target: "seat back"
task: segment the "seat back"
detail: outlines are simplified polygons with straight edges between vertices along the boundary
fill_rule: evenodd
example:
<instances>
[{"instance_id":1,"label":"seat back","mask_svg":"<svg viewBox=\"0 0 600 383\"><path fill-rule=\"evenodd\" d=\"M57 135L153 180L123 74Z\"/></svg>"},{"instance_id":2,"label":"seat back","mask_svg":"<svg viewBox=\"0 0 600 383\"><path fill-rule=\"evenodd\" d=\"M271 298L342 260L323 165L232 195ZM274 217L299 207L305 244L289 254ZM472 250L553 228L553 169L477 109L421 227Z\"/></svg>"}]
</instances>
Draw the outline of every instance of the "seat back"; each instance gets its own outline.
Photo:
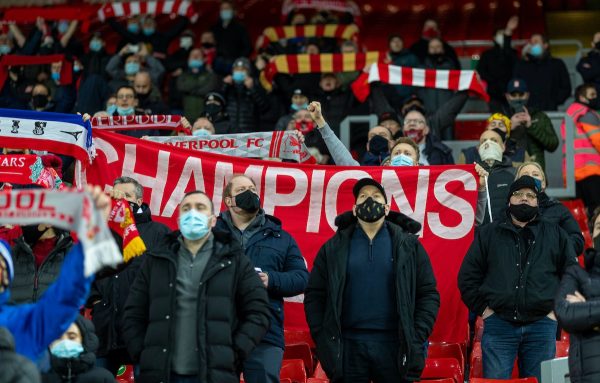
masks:
<instances>
[{"instance_id":1,"label":"seat back","mask_svg":"<svg viewBox=\"0 0 600 383\"><path fill-rule=\"evenodd\" d=\"M305 368L303 360L299 359L291 359L287 360L283 360L282 365L280 372L280 379L290 379L292 383L306 383L307 377Z\"/></svg>"},{"instance_id":2,"label":"seat back","mask_svg":"<svg viewBox=\"0 0 600 383\"><path fill-rule=\"evenodd\" d=\"M312 351L308 343L304 342L294 344L286 344L283 359L300 359L304 361L304 364L307 371L307 376L312 376L314 364Z\"/></svg>"}]
</instances>

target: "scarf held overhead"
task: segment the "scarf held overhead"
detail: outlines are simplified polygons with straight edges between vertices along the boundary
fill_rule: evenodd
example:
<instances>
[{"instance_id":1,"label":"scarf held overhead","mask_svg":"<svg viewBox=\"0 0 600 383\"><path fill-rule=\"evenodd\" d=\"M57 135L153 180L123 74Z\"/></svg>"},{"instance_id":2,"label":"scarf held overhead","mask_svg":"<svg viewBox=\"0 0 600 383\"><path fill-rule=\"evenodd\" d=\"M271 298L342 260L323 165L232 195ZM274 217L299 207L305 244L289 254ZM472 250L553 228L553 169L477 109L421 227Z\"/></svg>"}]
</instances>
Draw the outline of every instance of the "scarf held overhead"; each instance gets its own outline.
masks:
<instances>
[{"instance_id":1,"label":"scarf held overhead","mask_svg":"<svg viewBox=\"0 0 600 383\"><path fill-rule=\"evenodd\" d=\"M104 4L98 11L98 18L103 22L106 18L117 17L128 17L149 14L155 16L160 14L177 15L183 16L189 18L192 23L196 22L199 16L192 5L191 1L183 0L159 0L157 1L141 1L119 2L112 2Z\"/></svg>"},{"instance_id":2,"label":"scarf held overhead","mask_svg":"<svg viewBox=\"0 0 600 383\"><path fill-rule=\"evenodd\" d=\"M94 149L92 143L92 131L90 121L83 121L82 115L6 109L0 109L0 147L17 149L28 148L34 150L46 151L75 157L84 164L90 163L94 155Z\"/></svg>"},{"instance_id":3,"label":"scarf held overhead","mask_svg":"<svg viewBox=\"0 0 600 383\"><path fill-rule=\"evenodd\" d=\"M277 73L286 74L325 73L350 72L361 71L368 65L379 62L385 59L386 55L377 51L372 51L364 53L353 53L323 54L311 55L307 54L291 55L278 55L273 57L265 69L265 77L267 81L271 82Z\"/></svg>"},{"instance_id":4,"label":"scarf held overhead","mask_svg":"<svg viewBox=\"0 0 600 383\"><path fill-rule=\"evenodd\" d=\"M477 95L487 102L490 98L486 91L484 86L479 79L477 72L472 70L447 70L425 69L396 66L379 63L371 66L368 73L363 73L356 79L352 85L352 89L357 99L364 102L370 92L369 84L372 82L381 82L394 85L398 85L452 90L459 91L467 90Z\"/></svg>"},{"instance_id":5,"label":"scarf held overhead","mask_svg":"<svg viewBox=\"0 0 600 383\"><path fill-rule=\"evenodd\" d=\"M113 131L124 130L143 130L147 129L170 130L183 131L184 129L181 121L182 117L178 115L132 115L128 116L112 116L92 117L91 122L94 129L100 129Z\"/></svg>"},{"instance_id":6,"label":"scarf held overhead","mask_svg":"<svg viewBox=\"0 0 600 383\"><path fill-rule=\"evenodd\" d=\"M314 157L312 157L305 144L301 143L295 134L290 131L276 131L272 132L262 132L239 134L212 135L203 138L191 136L148 137L149 141L157 142L176 147L200 151L205 151L238 157L251 158L277 158L295 161L299 163L315 163Z\"/></svg>"},{"instance_id":7,"label":"scarf held overhead","mask_svg":"<svg viewBox=\"0 0 600 383\"><path fill-rule=\"evenodd\" d=\"M66 60L64 55L60 54L56 54L54 55L26 56L27 55L4 55L0 60L0 90L3 86L8 76L8 68L15 66L21 66L38 65L51 64L57 62L62 62L60 77L60 85L68 85L72 83L72 63L68 60Z\"/></svg>"},{"instance_id":8,"label":"scarf held overhead","mask_svg":"<svg viewBox=\"0 0 600 383\"><path fill-rule=\"evenodd\" d=\"M264 30L262 36L263 40L262 44L263 48L267 47L270 43L283 40L298 38L313 38L318 37L335 38L345 40L352 40L359 32L358 27L354 24L349 25L329 24L320 24L316 25L293 25L269 27Z\"/></svg>"},{"instance_id":9,"label":"scarf held overhead","mask_svg":"<svg viewBox=\"0 0 600 383\"><path fill-rule=\"evenodd\" d=\"M8 192L0 193L0 225L21 225L46 224L66 230L75 232L84 249L84 271L86 278L106 266L115 266L122 262L123 258L100 211L96 209L91 195L85 192L73 191L64 192L39 189L21 189Z\"/></svg>"}]
</instances>

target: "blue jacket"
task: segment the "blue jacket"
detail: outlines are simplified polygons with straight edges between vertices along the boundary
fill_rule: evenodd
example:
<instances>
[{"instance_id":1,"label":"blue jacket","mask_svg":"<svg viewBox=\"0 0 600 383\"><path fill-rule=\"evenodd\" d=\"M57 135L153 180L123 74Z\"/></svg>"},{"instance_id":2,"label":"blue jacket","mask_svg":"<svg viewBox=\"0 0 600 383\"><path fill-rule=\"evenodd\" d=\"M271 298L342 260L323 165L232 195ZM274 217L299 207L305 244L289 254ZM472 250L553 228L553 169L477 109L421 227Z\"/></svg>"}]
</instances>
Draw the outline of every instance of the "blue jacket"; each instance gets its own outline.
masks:
<instances>
[{"instance_id":1,"label":"blue jacket","mask_svg":"<svg viewBox=\"0 0 600 383\"><path fill-rule=\"evenodd\" d=\"M281 228L281 222L275 217L265 214L265 222L255 234L251 237L246 246L245 253L250 259L254 267L258 267L269 275L268 291L271 313L270 328L262 341L283 348L285 344L284 340L283 323L284 319L283 298L294 296L303 293L307 285L309 274L304 260L294 238ZM231 232L231 228L221 214L217 222L216 229Z\"/></svg>"},{"instance_id":2,"label":"blue jacket","mask_svg":"<svg viewBox=\"0 0 600 383\"><path fill-rule=\"evenodd\" d=\"M93 277L84 278L83 251L81 243L73 246L65 258L58 278L46 291L36 303L11 306L6 304L10 297L9 289L0 294L0 327L5 327L13 334L16 345L16 352L27 357L35 362L43 351L48 347L50 343L60 337L75 320L89 293Z\"/></svg>"}]
</instances>

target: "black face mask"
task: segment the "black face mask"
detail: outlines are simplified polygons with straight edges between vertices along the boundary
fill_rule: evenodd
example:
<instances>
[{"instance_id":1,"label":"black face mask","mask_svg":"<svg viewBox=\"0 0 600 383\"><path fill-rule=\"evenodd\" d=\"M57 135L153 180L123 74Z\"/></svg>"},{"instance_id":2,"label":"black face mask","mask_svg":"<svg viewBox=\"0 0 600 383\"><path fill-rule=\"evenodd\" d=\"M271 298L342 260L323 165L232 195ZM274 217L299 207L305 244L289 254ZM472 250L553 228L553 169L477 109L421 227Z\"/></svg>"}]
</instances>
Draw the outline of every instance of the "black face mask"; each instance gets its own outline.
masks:
<instances>
[{"instance_id":1,"label":"black face mask","mask_svg":"<svg viewBox=\"0 0 600 383\"><path fill-rule=\"evenodd\" d=\"M149 98L150 94L150 92L145 94L141 93L137 93L137 98L140 99L138 100L143 102L145 101Z\"/></svg>"},{"instance_id":2,"label":"black face mask","mask_svg":"<svg viewBox=\"0 0 600 383\"><path fill-rule=\"evenodd\" d=\"M206 49L210 49L215 47L215 44L209 43L201 43L202 47Z\"/></svg>"},{"instance_id":3,"label":"black face mask","mask_svg":"<svg viewBox=\"0 0 600 383\"><path fill-rule=\"evenodd\" d=\"M524 203L522 204L512 205L512 203L509 207L509 212L514 218L520 222L528 222L532 220L538 213L538 207L536 206L534 207Z\"/></svg>"},{"instance_id":4,"label":"black face mask","mask_svg":"<svg viewBox=\"0 0 600 383\"><path fill-rule=\"evenodd\" d=\"M600 50L600 41L598 42L596 42L594 46L596 50Z\"/></svg>"},{"instance_id":5,"label":"black face mask","mask_svg":"<svg viewBox=\"0 0 600 383\"><path fill-rule=\"evenodd\" d=\"M255 213L259 210L260 206L260 201L259 196L249 190L247 190L235 196L235 200L236 206L249 213Z\"/></svg>"},{"instance_id":6,"label":"black face mask","mask_svg":"<svg viewBox=\"0 0 600 383\"><path fill-rule=\"evenodd\" d=\"M382 218L385 214L385 205L381 203L374 201L372 197L368 197L363 203L356 205L356 216L363 221L371 223L377 221Z\"/></svg>"},{"instance_id":7,"label":"black face mask","mask_svg":"<svg viewBox=\"0 0 600 383\"><path fill-rule=\"evenodd\" d=\"M37 243L40 238L49 228L46 228L46 229L42 231L38 230L38 225L36 224L34 225L27 225L21 226L22 231L23 233L23 237L26 243L30 245L32 247Z\"/></svg>"},{"instance_id":8,"label":"black face mask","mask_svg":"<svg viewBox=\"0 0 600 383\"><path fill-rule=\"evenodd\" d=\"M517 112L523 111L523 107L526 106L528 100L526 99L514 99L509 101L508 100L509 106L515 111L519 111Z\"/></svg>"},{"instance_id":9,"label":"black face mask","mask_svg":"<svg viewBox=\"0 0 600 383\"><path fill-rule=\"evenodd\" d=\"M436 63L440 63L444 61L445 59L445 55L443 54L439 54L439 53L437 54L431 54L429 55L432 61Z\"/></svg>"},{"instance_id":10,"label":"black face mask","mask_svg":"<svg viewBox=\"0 0 600 383\"><path fill-rule=\"evenodd\" d=\"M222 106L218 104L210 103L212 104L206 104L204 109L206 114L210 116L214 116L218 114L222 111Z\"/></svg>"},{"instance_id":11,"label":"black face mask","mask_svg":"<svg viewBox=\"0 0 600 383\"><path fill-rule=\"evenodd\" d=\"M133 214L137 214L139 209L141 208L141 206L134 202L128 201L128 202Z\"/></svg>"},{"instance_id":12,"label":"black face mask","mask_svg":"<svg viewBox=\"0 0 600 383\"><path fill-rule=\"evenodd\" d=\"M600 98L598 97L597 97L593 99L589 99L587 104L591 109L595 110L599 110L600 108Z\"/></svg>"},{"instance_id":13,"label":"black face mask","mask_svg":"<svg viewBox=\"0 0 600 383\"><path fill-rule=\"evenodd\" d=\"M377 135L374 135L369 142L369 152L374 155L378 156L383 153L387 153L389 150L389 144L388 140L381 136Z\"/></svg>"},{"instance_id":14,"label":"black face mask","mask_svg":"<svg viewBox=\"0 0 600 383\"><path fill-rule=\"evenodd\" d=\"M48 96L46 95L35 95L33 96L32 97L32 106L35 108L43 108L47 106L48 102Z\"/></svg>"}]
</instances>

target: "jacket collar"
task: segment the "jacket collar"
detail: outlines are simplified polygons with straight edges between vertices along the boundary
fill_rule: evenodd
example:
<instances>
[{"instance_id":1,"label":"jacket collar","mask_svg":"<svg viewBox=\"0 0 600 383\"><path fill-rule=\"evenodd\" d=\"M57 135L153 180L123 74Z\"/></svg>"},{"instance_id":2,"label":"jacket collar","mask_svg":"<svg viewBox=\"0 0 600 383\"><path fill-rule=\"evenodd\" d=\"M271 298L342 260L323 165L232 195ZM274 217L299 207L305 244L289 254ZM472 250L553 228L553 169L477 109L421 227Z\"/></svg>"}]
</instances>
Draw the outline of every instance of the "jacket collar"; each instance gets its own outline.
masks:
<instances>
[{"instance_id":1,"label":"jacket collar","mask_svg":"<svg viewBox=\"0 0 600 383\"><path fill-rule=\"evenodd\" d=\"M151 214L149 207L146 203L142 203L141 207L142 211L141 213L135 213L134 211L134 219L136 224L140 224L150 222L152 221Z\"/></svg>"}]
</instances>

